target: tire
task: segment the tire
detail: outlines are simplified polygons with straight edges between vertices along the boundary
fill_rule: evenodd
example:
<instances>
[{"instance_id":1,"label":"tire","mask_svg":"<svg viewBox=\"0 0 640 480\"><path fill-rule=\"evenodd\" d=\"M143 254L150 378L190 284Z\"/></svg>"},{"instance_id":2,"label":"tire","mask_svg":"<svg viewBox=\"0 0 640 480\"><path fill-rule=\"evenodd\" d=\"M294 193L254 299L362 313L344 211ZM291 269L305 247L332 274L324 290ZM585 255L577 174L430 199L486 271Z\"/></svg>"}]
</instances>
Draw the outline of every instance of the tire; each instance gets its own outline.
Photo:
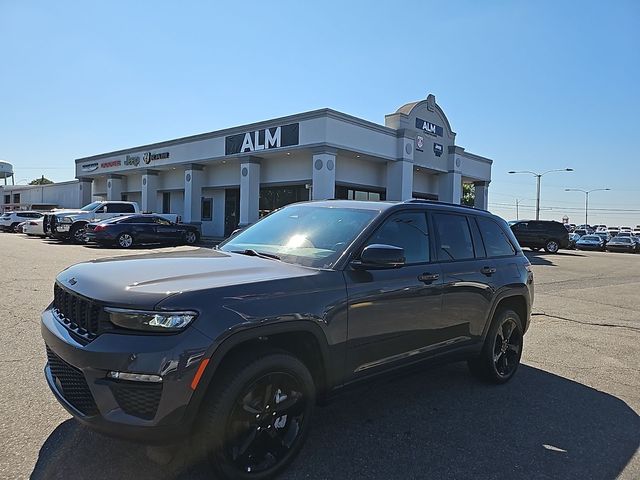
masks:
<instances>
[{"instance_id":1,"label":"tire","mask_svg":"<svg viewBox=\"0 0 640 480\"><path fill-rule=\"evenodd\" d=\"M119 234L116 240L116 245L120 248L126 249L131 248L134 244L134 239L132 235L126 232L122 232L124 233Z\"/></svg>"},{"instance_id":2,"label":"tire","mask_svg":"<svg viewBox=\"0 0 640 480\"><path fill-rule=\"evenodd\" d=\"M467 363L470 370L477 377L485 381L496 384L503 384L510 380L518 369L522 353L523 339L522 321L517 313L509 308L496 312L481 352L479 356L469 359Z\"/></svg>"},{"instance_id":3,"label":"tire","mask_svg":"<svg viewBox=\"0 0 640 480\"><path fill-rule=\"evenodd\" d=\"M16 227L20 224L17 221L16 223L12 223L9 228L9 232L12 233L17 233ZM5 230L6 232L6 227Z\"/></svg>"},{"instance_id":4,"label":"tire","mask_svg":"<svg viewBox=\"0 0 640 480\"><path fill-rule=\"evenodd\" d=\"M86 243L84 236L86 230L86 226L85 222L80 224L76 224L72 226L69 232L69 238L72 243L77 244L82 244Z\"/></svg>"},{"instance_id":5,"label":"tire","mask_svg":"<svg viewBox=\"0 0 640 480\"><path fill-rule=\"evenodd\" d=\"M199 237L197 232L193 231L186 231L184 237L184 243L188 245L193 245L198 242Z\"/></svg>"},{"instance_id":6,"label":"tire","mask_svg":"<svg viewBox=\"0 0 640 480\"><path fill-rule=\"evenodd\" d=\"M559 242L553 239L549 239L546 243L544 248L547 253L551 253L553 254L557 253L560 248Z\"/></svg>"},{"instance_id":7,"label":"tire","mask_svg":"<svg viewBox=\"0 0 640 480\"><path fill-rule=\"evenodd\" d=\"M301 361L285 352L268 351L248 358L236 357L225 369L221 377L215 380L204 400L205 404L199 420L200 428L195 437L196 444L215 472L221 479L265 479L272 478L289 464L300 451L308 434L315 401L315 386L310 372ZM282 415L276 414L279 403L289 413Z\"/></svg>"}]
</instances>

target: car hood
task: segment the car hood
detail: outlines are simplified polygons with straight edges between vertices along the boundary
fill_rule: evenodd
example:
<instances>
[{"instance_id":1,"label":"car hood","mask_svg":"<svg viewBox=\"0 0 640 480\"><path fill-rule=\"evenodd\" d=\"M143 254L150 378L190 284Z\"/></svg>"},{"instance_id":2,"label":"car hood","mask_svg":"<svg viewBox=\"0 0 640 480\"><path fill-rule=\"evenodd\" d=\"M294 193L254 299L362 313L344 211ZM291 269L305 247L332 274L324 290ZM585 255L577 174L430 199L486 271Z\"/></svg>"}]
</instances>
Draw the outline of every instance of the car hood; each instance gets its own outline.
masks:
<instances>
[{"instance_id":1,"label":"car hood","mask_svg":"<svg viewBox=\"0 0 640 480\"><path fill-rule=\"evenodd\" d=\"M313 275L318 271L312 268L289 264L275 260L224 252L202 248L202 249L160 254L148 254L96 260L71 266L59 274L56 280L60 285L85 297L115 306L122 306L140 308L152 308L159 302L170 296L186 292L287 278Z\"/></svg>"},{"instance_id":2,"label":"car hood","mask_svg":"<svg viewBox=\"0 0 640 480\"><path fill-rule=\"evenodd\" d=\"M78 215L76 214L91 213L85 211L79 210L58 210L51 213L57 216Z\"/></svg>"}]
</instances>

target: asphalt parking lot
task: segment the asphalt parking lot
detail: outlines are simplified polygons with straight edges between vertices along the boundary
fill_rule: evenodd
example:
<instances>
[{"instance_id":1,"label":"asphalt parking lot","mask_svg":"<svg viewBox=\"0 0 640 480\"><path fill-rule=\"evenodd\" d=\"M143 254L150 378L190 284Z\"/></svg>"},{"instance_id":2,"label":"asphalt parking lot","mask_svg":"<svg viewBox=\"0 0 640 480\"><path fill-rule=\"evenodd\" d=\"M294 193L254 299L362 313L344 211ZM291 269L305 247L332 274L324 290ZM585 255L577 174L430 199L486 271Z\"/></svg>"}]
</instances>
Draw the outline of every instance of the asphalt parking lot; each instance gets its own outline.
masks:
<instances>
[{"instance_id":1,"label":"asphalt parking lot","mask_svg":"<svg viewBox=\"0 0 640 480\"><path fill-rule=\"evenodd\" d=\"M483 385L471 377L462 363L379 381L345 395L327 407L317 409L312 434L298 459L282 477L286 479L400 478L549 479L639 479L640 471L640 255L593 252L563 252L557 255L527 253L535 267L536 299L531 327L525 339L524 364L512 382L500 387ZM209 479L207 472L184 451L169 465L159 465L148 460L145 447L100 436L76 424L51 395L42 374L46 356L39 331L39 313L51 300L54 275L68 265L89 259L140 253L69 245L0 232L1 268L0 389L0 478L69 479L135 479Z\"/></svg>"}]
</instances>

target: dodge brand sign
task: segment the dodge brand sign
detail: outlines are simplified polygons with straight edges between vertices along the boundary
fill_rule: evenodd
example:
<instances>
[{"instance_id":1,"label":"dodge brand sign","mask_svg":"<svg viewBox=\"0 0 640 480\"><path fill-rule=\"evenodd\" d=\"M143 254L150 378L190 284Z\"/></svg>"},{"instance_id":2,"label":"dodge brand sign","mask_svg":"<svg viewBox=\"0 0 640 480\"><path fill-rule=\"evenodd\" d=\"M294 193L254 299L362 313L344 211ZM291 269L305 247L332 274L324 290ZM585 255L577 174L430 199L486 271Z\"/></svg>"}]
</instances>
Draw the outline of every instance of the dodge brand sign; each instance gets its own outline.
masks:
<instances>
[{"instance_id":1,"label":"dodge brand sign","mask_svg":"<svg viewBox=\"0 0 640 480\"><path fill-rule=\"evenodd\" d=\"M225 139L225 155L229 155L241 153L252 152L290 146L298 145L299 141L299 123L280 126L264 129L228 136Z\"/></svg>"}]
</instances>

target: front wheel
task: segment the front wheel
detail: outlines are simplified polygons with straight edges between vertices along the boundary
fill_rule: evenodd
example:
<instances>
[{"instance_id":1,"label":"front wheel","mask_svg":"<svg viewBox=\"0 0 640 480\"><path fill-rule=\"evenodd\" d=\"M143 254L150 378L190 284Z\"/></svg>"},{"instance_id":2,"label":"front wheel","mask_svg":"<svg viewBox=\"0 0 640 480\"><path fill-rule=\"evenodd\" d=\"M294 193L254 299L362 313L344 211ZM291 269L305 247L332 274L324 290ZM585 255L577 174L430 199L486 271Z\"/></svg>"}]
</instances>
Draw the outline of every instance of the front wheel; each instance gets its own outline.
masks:
<instances>
[{"instance_id":1,"label":"front wheel","mask_svg":"<svg viewBox=\"0 0 640 480\"><path fill-rule=\"evenodd\" d=\"M128 233L122 233L117 237L116 241L116 244L121 248L127 249L128 248L132 247L134 242L133 237Z\"/></svg>"},{"instance_id":2,"label":"front wheel","mask_svg":"<svg viewBox=\"0 0 640 480\"><path fill-rule=\"evenodd\" d=\"M272 351L246 359L238 357L227 366L221 378L214 378L212 388L205 399L207 403L201 419L202 426L197 439L212 467L222 479L264 479L271 478L288 465L300 450L307 436L315 399L315 386L311 375L305 365L296 358L284 352Z\"/></svg>"},{"instance_id":3,"label":"front wheel","mask_svg":"<svg viewBox=\"0 0 640 480\"><path fill-rule=\"evenodd\" d=\"M194 231L187 231L184 236L184 242L188 245L193 245L197 242L198 238L198 234Z\"/></svg>"},{"instance_id":4,"label":"front wheel","mask_svg":"<svg viewBox=\"0 0 640 480\"><path fill-rule=\"evenodd\" d=\"M75 225L72 225L71 229L69 234L72 242L78 244L86 243L85 235L86 231L86 224L79 224Z\"/></svg>"},{"instance_id":5,"label":"front wheel","mask_svg":"<svg viewBox=\"0 0 640 480\"><path fill-rule=\"evenodd\" d=\"M559 248L559 243L555 240L548 240L546 243L544 248L546 252L554 254L558 252Z\"/></svg>"},{"instance_id":6,"label":"front wheel","mask_svg":"<svg viewBox=\"0 0 640 480\"><path fill-rule=\"evenodd\" d=\"M468 366L473 374L489 382L500 384L509 381L515 373L520 363L522 353L523 339L522 321L515 311L507 309L501 311L496 314L486 338L481 354L477 357L468 360Z\"/></svg>"}]
</instances>

